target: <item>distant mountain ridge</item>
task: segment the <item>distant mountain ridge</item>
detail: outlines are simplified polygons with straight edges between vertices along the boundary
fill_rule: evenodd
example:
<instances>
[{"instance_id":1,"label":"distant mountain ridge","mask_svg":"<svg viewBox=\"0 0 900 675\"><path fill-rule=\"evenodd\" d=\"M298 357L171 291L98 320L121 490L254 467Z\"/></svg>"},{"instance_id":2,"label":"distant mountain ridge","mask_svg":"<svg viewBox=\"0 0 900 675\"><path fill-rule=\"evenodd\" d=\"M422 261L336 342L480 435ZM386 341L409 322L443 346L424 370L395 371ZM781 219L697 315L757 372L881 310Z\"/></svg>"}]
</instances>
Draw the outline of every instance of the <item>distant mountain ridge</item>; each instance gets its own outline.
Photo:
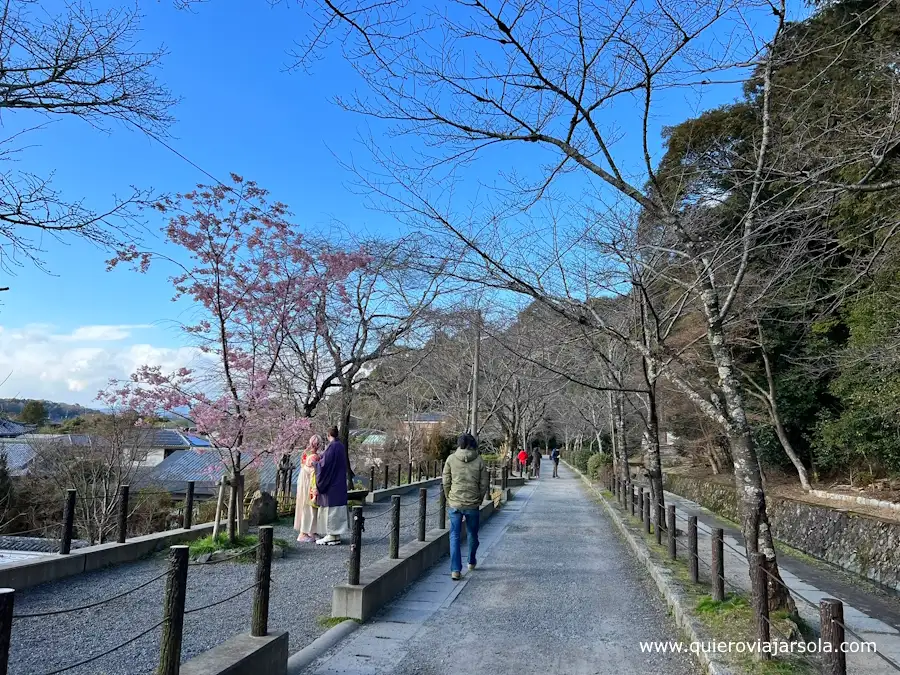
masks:
<instances>
[{"instance_id":1,"label":"distant mountain ridge","mask_svg":"<svg viewBox=\"0 0 900 675\"><path fill-rule=\"evenodd\" d=\"M78 404L70 404L45 400L41 400L47 411L48 417L50 422L59 422L81 416L87 414L101 412L98 410L87 408ZM34 399L0 398L0 416L9 417L14 417L20 414L26 403Z\"/></svg>"}]
</instances>

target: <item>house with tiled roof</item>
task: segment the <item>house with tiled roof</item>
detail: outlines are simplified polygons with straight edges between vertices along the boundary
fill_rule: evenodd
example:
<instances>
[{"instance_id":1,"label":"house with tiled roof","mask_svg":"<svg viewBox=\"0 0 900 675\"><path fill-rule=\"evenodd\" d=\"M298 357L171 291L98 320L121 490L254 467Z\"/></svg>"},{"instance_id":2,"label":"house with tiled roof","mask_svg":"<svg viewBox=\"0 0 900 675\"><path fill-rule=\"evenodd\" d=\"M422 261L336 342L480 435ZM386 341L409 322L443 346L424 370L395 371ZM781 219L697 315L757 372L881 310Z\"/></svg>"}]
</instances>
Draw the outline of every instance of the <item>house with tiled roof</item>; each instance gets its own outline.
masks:
<instances>
[{"instance_id":1,"label":"house with tiled roof","mask_svg":"<svg viewBox=\"0 0 900 675\"><path fill-rule=\"evenodd\" d=\"M136 429L133 450L141 467L152 467L157 465L173 453L185 450L211 447L210 442L201 436L174 429ZM7 463L12 476L20 476L26 474L37 453L42 444L51 443L58 447L90 447L96 438L88 434L36 434L27 433L12 437L0 437L0 453L7 454Z\"/></svg>"},{"instance_id":2,"label":"house with tiled roof","mask_svg":"<svg viewBox=\"0 0 900 675\"><path fill-rule=\"evenodd\" d=\"M34 425L27 425L12 421L4 418L0 418L0 438L15 438L21 436L34 430Z\"/></svg>"}]
</instances>

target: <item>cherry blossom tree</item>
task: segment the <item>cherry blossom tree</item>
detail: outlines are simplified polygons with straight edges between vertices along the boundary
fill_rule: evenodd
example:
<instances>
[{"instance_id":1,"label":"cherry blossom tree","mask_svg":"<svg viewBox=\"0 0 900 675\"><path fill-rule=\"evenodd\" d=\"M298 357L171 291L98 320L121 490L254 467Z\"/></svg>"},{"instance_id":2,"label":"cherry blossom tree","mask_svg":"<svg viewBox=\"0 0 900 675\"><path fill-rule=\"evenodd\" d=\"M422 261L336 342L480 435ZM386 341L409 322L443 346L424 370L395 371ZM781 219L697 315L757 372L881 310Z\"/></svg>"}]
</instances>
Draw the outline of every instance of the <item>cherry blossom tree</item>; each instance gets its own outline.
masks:
<instances>
[{"instance_id":1,"label":"cherry blossom tree","mask_svg":"<svg viewBox=\"0 0 900 675\"><path fill-rule=\"evenodd\" d=\"M275 385L274 371L289 335L317 330L310 318L309 305L325 288L340 290L352 272L369 261L365 251L321 251L307 244L305 237L289 220L289 209L280 202L269 202L267 191L233 173L230 185L198 186L196 190L159 201L154 207L169 219L164 231L166 242L175 246L173 255L127 248L109 263L110 268L129 262L138 272L147 272L154 260L166 261L178 270L170 279L175 291L173 300L188 299L196 305L197 320L181 327L198 349L197 366L165 373L159 366L142 365L127 382L113 382L99 397L108 403L124 405L145 416L177 415L187 419L208 437L228 474L229 495L228 533L231 540L241 531L242 472L293 450L309 431L309 421Z\"/></svg>"}]
</instances>

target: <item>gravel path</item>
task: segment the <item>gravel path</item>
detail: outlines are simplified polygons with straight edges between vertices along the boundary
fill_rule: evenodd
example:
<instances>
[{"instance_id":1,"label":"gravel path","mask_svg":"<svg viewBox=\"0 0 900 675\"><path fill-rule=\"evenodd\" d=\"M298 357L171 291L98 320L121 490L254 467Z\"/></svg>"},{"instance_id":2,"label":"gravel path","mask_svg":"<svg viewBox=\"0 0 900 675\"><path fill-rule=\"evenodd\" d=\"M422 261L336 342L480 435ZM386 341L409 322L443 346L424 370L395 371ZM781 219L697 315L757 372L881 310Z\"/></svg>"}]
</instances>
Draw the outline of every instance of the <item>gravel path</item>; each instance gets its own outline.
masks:
<instances>
[{"instance_id":1,"label":"gravel path","mask_svg":"<svg viewBox=\"0 0 900 675\"><path fill-rule=\"evenodd\" d=\"M93 609L47 617L15 620L13 627L9 675L47 675L100 654L151 628L162 619L163 578L138 591ZM323 547L296 544L296 535L288 524L275 527L275 537L293 542L285 558L274 561L269 627L271 631L289 631L291 652L301 649L325 630L317 624L317 617L330 616L332 586L346 581L349 546ZM20 592L16 597L15 614L38 612L82 605L125 592L167 571L165 552L147 559L65 579ZM183 661L218 644L233 635L250 630L251 592L231 602L185 616ZM187 609L203 606L232 595L255 581L255 564L226 562L221 564L191 567L188 574ZM152 672L157 666L160 628L133 643L88 664L64 672L74 675L130 675ZM366 506L366 531L363 535L362 567L387 555L390 502ZM412 492L402 496L401 544L416 538L418 492ZM437 526L437 485L429 489L429 529Z\"/></svg>"}]
</instances>

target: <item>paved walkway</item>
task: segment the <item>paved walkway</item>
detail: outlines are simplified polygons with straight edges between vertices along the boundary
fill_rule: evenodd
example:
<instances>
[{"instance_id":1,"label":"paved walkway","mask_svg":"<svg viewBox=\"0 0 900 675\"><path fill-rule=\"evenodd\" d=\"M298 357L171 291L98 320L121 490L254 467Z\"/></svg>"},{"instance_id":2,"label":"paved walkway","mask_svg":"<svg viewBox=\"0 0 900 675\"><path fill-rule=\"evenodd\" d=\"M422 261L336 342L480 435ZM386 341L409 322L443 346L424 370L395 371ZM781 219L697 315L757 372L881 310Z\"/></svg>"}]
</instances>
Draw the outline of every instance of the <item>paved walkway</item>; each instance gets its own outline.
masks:
<instances>
[{"instance_id":1,"label":"paved walkway","mask_svg":"<svg viewBox=\"0 0 900 675\"><path fill-rule=\"evenodd\" d=\"M814 627L819 625L818 602L824 597L834 597L844 601L844 619L847 626L867 641L875 642L879 652L900 665L900 604L896 597L877 593L866 583L823 563L817 564L792 556L786 552L779 552L778 561L782 578L793 594L801 617ZM687 529L686 515L696 515L698 519L698 551L707 564L711 556L711 528L720 527L724 530L724 554L725 575L729 587L737 587L750 594L750 584L748 568L741 533L734 525L717 517L697 503L666 491L667 504L674 504L679 515L678 529ZM853 653L847 655L848 672L860 675L883 675L893 673L900 675L900 671L876 656ZM848 641L859 642L852 635L847 635Z\"/></svg>"},{"instance_id":2,"label":"paved walkway","mask_svg":"<svg viewBox=\"0 0 900 675\"><path fill-rule=\"evenodd\" d=\"M544 478L523 488L482 529L478 569L459 582L450 581L448 563L440 563L405 594L306 671L318 675L354 675L392 673L403 675L469 675L480 672L535 674L663 673L677 675L698 672L688 655L641 654L639 640L676 640L679 635L656 591L581 482L567 469L560 467L561 479Z\"/></svg>"}]
</instances>

